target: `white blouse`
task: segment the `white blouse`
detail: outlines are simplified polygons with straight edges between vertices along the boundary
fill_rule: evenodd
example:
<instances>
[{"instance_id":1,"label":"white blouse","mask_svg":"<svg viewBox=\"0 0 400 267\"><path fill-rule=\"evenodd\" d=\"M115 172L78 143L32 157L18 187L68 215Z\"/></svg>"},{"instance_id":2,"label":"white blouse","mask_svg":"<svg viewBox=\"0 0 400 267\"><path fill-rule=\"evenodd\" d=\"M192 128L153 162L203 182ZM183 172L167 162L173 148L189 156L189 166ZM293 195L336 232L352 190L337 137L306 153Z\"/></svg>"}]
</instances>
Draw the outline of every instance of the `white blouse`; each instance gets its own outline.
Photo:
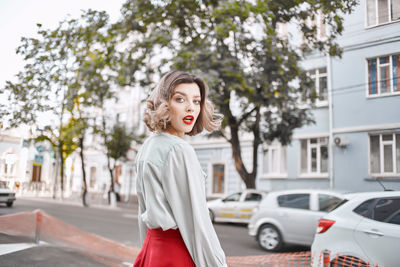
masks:
<instances>
[{"instance_id":1,"label":"white blouse","mask_svg":"<svg viewBox=\"0 0 400 267\"><path fill-rule=\"evenodd\" d=\"M165 230L179 228L183 240L197 267L227 267L224 253L222 249L210 219L206 203L205 182L205 175L201 168L195 152L191 145L179 137L166 133L152 135L146 140L139 151L136 161L137 179L136 183L139 206L139 219L140 242L142 246L148 228L161 228Z\"/></svg>"}]
</instances>

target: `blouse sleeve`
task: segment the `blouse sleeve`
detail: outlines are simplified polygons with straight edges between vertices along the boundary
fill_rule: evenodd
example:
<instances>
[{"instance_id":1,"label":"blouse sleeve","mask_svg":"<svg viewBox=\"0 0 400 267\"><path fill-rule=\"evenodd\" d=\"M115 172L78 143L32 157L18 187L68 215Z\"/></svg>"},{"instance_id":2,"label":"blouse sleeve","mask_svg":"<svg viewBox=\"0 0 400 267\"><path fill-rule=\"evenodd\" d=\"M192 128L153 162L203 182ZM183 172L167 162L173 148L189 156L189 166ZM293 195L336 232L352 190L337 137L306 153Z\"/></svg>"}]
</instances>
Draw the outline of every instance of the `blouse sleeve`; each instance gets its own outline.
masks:
<instances>
[{"instance_id":1,"label":"blouse sleeve","mask_svg":"<svg viewBox=\"0 0 400 267\"><path fill-rule=\"evenodd\" d=\"M174 146L170 152L167 161L165 162L162 183L166 198L170 206L177 225L185 243L196 265L200 267L226 267L225 255L222 249L210 219L206 201L204 177L194 149L188 144L180 144Z\"/></svg>"},{"instance_id":2,"label":"blouse sleeve","mask_svg":"<svg viewBox=\"0 0 400 267\"><path fill-rule=\"evenodd\" d=\"M138 194L139 201L138 218L139 233L140 247L142 247L148 230L146 225L141 217L145 210L144 205L144 200L142 194Z\"/></svg>"}]
</instances>

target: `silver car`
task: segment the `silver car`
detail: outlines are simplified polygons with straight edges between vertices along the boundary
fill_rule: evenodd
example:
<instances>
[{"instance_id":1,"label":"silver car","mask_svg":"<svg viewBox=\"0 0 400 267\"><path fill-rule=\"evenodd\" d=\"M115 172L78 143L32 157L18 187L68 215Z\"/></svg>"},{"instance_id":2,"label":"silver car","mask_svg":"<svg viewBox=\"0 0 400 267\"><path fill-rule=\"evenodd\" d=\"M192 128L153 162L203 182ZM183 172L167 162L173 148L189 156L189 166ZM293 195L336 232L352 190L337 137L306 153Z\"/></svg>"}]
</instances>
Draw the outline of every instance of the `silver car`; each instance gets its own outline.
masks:
<instances>
[{"instance_id":1,"label":"silver car","mask_svg":"<svg viewBox=\"0 0 400 267\"><path fill-rule=\"evenodd\" d=\"M260 204L258 211L251 219L248 225L249 235L255 237L261 247L268 251L278 251L283 248L285 244L311 245L315 235L319 219L343 200L344 195L333 191L321 190L305 189L303 190L291 190L270 192Z\"/></svg>"},{"instance_id":2,"label":"silver car","mask_svg":"<svg viewBox=\"0 0 400 267\"><path fill-rule=\"evenodd\" d=\"M243 191L232 194L226 197L208 201L207 204L209 211L211 220L214 222L227 222L248 223L250 219L254 213L257 209L262 199L266 196L266 192L261 191L253 189L248 189Z\"/></svg>"},{"instance_id":3,"label":"silver car","mask_svg":"<svg viewBox=\"0 0 400 267\"><path fill-rule=\"evenodd\" d=\"M400 244L400 191L387 191L383 192L367 192L348 195L349 199L339 207L322 218L319 223L318 230L312 245L313 267L324 266L324 261L322 256L324 251L329 252L329 261L332 266L386 266L390 267L395 266L400 266L399 246Z\"/></svg>"},{"instance_id":4,"label":"silver car","mask_svg":"<svg viewBox=\"0 0 400 267\"><path fill-rule=\"evenodd\" d=\"M8 206L6 207L11 207L16 199L15 197L15 193L9 189L6 182L4 181L0 181L0 203L4 203Z\"/></svg>"}]
</instances>

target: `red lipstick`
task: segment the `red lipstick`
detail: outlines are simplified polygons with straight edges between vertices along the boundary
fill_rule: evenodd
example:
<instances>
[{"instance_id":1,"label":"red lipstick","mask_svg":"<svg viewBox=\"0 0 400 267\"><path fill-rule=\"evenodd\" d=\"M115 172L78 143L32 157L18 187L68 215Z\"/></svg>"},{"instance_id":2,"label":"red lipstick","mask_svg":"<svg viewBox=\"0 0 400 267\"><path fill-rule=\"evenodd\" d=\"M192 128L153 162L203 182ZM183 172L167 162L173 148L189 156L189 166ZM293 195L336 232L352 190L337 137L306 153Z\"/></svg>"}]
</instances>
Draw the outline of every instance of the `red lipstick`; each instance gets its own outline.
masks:
<instances>
[{"instance_id":1,"label":"red lipstick","mask_svg":"<svg viewBox=\"0 0 400 267\"><path fill-rule=\"evenodd\" d=\"M188 115L184 117L183 120L184 123L189 125L193 123L194 121L194 116L190 115Z\"/></svg>"}]
</instances>

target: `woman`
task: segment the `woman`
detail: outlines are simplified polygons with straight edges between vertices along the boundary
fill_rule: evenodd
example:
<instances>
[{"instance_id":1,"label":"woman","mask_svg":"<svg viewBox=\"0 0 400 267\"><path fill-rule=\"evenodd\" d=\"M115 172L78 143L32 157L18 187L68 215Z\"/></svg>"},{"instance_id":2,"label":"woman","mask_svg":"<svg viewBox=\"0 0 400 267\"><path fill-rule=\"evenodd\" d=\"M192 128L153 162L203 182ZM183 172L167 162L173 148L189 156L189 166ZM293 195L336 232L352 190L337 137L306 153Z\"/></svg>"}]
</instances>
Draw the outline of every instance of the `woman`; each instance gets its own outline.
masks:
<instances>
[{"instance_id":1,"label":"woman","mask_svg":"<svg viewBox=\"0 0 400 267\"><path fill-rule=\"evenodd\" d=\"M145 141L137 156L137 191L139 206L139 221L140 241L143 245L133 267L189 267L193 266L202 267L226 267L225 256L211 222L206 204L205 183L205 176L194 150L183 138L185 134L193 136L202 132L204 128L209 131L216 130L220 126L222 116L215 114L211 103L206 100L207 86L203 80L193 75L178 71L172 71L163 77L147 101L147 109L144 116L144 121L149 129L156 133Z\"/></svg>"}]
</instances>

